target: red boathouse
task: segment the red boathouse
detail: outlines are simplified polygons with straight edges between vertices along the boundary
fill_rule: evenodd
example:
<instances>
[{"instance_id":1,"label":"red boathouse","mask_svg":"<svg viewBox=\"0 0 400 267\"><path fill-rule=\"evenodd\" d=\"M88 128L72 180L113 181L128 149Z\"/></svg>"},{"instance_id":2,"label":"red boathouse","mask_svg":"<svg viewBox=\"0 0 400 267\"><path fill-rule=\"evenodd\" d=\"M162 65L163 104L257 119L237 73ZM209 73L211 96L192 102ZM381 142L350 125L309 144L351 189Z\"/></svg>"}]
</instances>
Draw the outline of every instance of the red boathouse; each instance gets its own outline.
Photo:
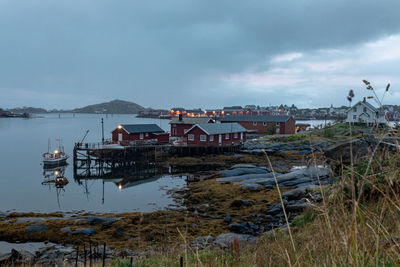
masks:
<instances>
[{"instance_id":1,"label":"red boathouse","mask_svg":"<svg viewBox=\"0 0 400 267\"><path fill-rule=\"evenodd\" d=\"M120 124L116 129L112 131L112 139L114 142L127 143L133 142L140 143L149 143L164 144L169 142L169 134L162 130L158 125L154 124Z\"/></svg>"},{"instance_id":2,"label":"red boathouse","mask_svg":"<svg viewBox=\"0 0 400 267\"><path fill-rule=\"evenodd\" d=\"M188 130L193 127L193 125L197 124L214 123L214 121L212 118L204 117L184 117L180 114L179 117L173 117L170 122L171 132L171 137L185 137Z\"/></svg>"},{"instance_id":3,"label":"red boathouse","mask_svg":"<svg viewBox=\"0 0 400 267\"><path fill-rule=\"evenodd\" d=\"M187 132L187 145L204 146L228 146L239 145L243 143L246 139L246 134L247 130L243 127L237 123L207 123L203 124L197 124L191 127Z\"/></svg>"}]
</instances>

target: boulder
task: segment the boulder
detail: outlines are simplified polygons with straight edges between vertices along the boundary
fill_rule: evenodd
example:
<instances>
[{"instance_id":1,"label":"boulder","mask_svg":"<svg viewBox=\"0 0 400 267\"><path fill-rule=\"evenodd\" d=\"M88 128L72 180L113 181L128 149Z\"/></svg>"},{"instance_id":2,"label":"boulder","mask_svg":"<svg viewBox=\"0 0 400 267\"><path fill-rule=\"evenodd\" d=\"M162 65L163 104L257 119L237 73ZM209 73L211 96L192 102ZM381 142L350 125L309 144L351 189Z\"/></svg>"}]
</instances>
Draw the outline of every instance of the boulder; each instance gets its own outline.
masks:
<instances>
[{"instance_id":1,"label":"boulder","mask_svg":"<svg viewBox=\"0 0 400 267\"><path fill-rule=\"evenodd\" d=\"M226 170L220 172L220 175L226 177L234 176L238 176L246 174L267 174L268 172L267 170L259 168L254 166L255 167L243 167Z\"/></svg>"},{"instance_id":2,"label":"boulder","mask_svg":"<svg viewBox=\"0 0 400 267\"><path fill-rule=\"evenodd\" d=\"M207 236L200 236L198 237L192 242L191 247L195 249L203 249L208 246L212 244L213 244L214 239L215 238L209 235Z\"/></svg>"},{"instance_id":3,"label":"boulder","mask_svg":"<svg viewBox=\"0 0 400 267\"><path fill-rule=\"evenodd\" d=\"M239 208L244 206L248 207L246 206L251 206L251 203L247 201L241 199L237 199L233 201L230 206L233 207Z\"/></svg>"},{"instance_id":4,"label":"boulder","mask_svg":"<svg viewBox=\"0 0 400 267\"><path fill-rule=\"evenodd\" d=\"M115 218L103 217L91 216L89 216L85 218L84 221L86 221L90 224L92 225L96 225L109 226L115 222L116 222L116 220Z\"/></svg>"},{"instance_id":5,"label":"boulder","mask_svg":"<svg viewBox=\"0 0 400 267\"><path fill-rule=\"evenodd\" d=\"M309 191L308 187L300 187L302 188L298 188L287 191L282 194L282 197L288 200L298 200L303 198L306 197Z\"/></svg>"},{"instance_id":6,"label":"boulder","mask_svg":"<svg viewBox=\"0 0 400 267\"><path fill-rule=\"evenodd\" d=\"M365 138L360 138L346 141L338 142L326 148L324 154L330 162L341 163L346 164L350 164L350 143L352 146L352 151L354 163L360 162L359 161L368 156L368 155L378 143L374 137L363 137Z\"/></svg>"},{"instance_id":7,"label":"boulder","mask_svg":"<svg viewBox=\"0 0 400 267\"><path fill-rule=\"evenodd\" d=\"M70 233L73 235L83 234L89 236L96 234L96 232L93 228L89 227L91 228L78 228Z\"/></svg>"},{"instance_id":8,"label":"boulder","mask_svg":"<svg viewBox=\"0 0 400 267\"><path fill-rule=\"evenodd\" d=\"M224 222L231 223L232 221L232 217L229 215L224 218Z\"/></svg>"},{"instance_id":9,"label":"boulder","mask_svg":"<svg viewBox=\"0 0 400 267\"><path fill-rule=\"evenodd\" d=\"M253 234L254 232L251 228L245 225L244 223L235 222L233 223L232 223L228 226L229 230L235 233L244 234Z\"/></svg>"},{"instance_id":10,"label":"boulder","mask_svg":"<svg viewBox=\"0 0 400 267\"><path fill-rule=\"evenodd\" d=\"M245 234L229 233L225 233L216 237L214 243L212 243L216 246L219 246L223 248L229 248L231 243L236 239L239 241L239 244L252 243L256 242L258 239L259 238L249 235Z\"/></svg>"},{"instance_id":11,"label":"boulder","mask_svg":"<svg viewBox=\"0 0 400 267\"><path fill-rule=\"evenodd\" d=\"M48 226L47 225L35 224L34 225L30 225L25 227L26 233L29 235L36 233L40 233L45 232L48 228Z\"/></svg>"}]
</instances>

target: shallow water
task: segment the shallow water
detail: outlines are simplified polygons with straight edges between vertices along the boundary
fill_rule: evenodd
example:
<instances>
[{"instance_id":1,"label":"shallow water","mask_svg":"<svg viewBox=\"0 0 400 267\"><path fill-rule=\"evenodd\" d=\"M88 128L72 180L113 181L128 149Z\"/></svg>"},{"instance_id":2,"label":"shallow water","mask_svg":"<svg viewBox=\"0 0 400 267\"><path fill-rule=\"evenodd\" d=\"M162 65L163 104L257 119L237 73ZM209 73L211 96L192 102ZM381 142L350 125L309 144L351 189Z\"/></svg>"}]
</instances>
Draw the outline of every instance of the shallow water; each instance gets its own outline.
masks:
<instances>
[{"instance_id":1,"label":"shallow water","mask_svg":"<svg viewBox=\"0 0 400 267\"><path fill-rule=\"evenodd\" d=\"M165 208L174 203L167 191L171 189L182 188L186 183L184 178L171 176L167 169L157 170L155 177L119 188L119 183L123 177L116 177L112 180L104 181L104 204L103 200L103 180L97 180L83 181L81 185L73 179L73 173L72 158L68 159L69 164L65 169L65 177L70 181L63 189L57 189L54 184L42 185L44 180L41 154L48 150L48 138L51 138L53 150L57 145L56 138L61 138L66 152L72 157L74 143L81 141L87 129L90 131L84 142L101 142L101 118L104 118L104 126L105 138L111 138L111 132L119 123L155 123L165 130L169 130L168 120L148 119L136 118L132 115L120 115L74 114L56 114L44 114L39 117L30 119L14 118L0 118L0 211L15 210L21 212L27 212L31 211L40 212L67 211L82 210L94 212L117 212L140 211L146 212ZM51 170L46 174L52 174Z\"/></svg>"}]
</instances>

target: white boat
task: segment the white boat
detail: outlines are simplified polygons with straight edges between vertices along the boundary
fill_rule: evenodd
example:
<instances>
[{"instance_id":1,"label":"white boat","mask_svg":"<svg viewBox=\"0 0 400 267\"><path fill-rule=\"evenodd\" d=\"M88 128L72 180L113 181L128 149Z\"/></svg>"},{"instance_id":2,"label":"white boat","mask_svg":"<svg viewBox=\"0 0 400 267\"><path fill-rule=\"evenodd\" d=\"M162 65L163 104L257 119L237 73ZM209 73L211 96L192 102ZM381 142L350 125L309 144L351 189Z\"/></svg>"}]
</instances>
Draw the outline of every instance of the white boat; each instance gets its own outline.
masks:
<instances>
[{"instance_id":1,"label":"white boat","mask_svg":"<svg viewBox=\"0 0 400 267\"><path fill-rule=\"evenodd\" d=\"M49 140L49 145L48 152L42 154L43 162L44 166L57 166L66 164L66 162L69 157L69 155L64 152L63 146L61 146L61 144L60 139L56 139L59 141L59 148L55 150L52 152L50 152L50 142Z\"/></svg>"}]
</instances>

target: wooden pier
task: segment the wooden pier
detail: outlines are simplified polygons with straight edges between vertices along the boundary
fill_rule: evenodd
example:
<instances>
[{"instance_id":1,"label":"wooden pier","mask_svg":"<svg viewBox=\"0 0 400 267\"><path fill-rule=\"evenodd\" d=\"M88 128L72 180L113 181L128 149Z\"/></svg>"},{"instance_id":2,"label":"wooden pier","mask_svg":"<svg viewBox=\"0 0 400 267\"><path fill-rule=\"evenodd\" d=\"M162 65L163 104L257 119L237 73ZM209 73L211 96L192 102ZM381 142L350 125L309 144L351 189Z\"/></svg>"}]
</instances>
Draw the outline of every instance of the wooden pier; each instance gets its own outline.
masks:
<instances>
[{"instance_id":1,"label":"wooden pier","mask_svg":"<svg viewBox=\"0 0 400 267\"><path fill-rule=\"evenodd\" d=\"M95 176L102 177L107 173L113 170L133 167L142 164L155 164L165 162L170 157L194 156L203 155L221 154L226 153L234 153L240 150L241 144L234 144L227 146L174 146L169 144L163 145L140 145L115 147L104 145L101 143L76 143L74 147L73 154L74 177L78 179Z\"/></svg>"}]
</instances>

